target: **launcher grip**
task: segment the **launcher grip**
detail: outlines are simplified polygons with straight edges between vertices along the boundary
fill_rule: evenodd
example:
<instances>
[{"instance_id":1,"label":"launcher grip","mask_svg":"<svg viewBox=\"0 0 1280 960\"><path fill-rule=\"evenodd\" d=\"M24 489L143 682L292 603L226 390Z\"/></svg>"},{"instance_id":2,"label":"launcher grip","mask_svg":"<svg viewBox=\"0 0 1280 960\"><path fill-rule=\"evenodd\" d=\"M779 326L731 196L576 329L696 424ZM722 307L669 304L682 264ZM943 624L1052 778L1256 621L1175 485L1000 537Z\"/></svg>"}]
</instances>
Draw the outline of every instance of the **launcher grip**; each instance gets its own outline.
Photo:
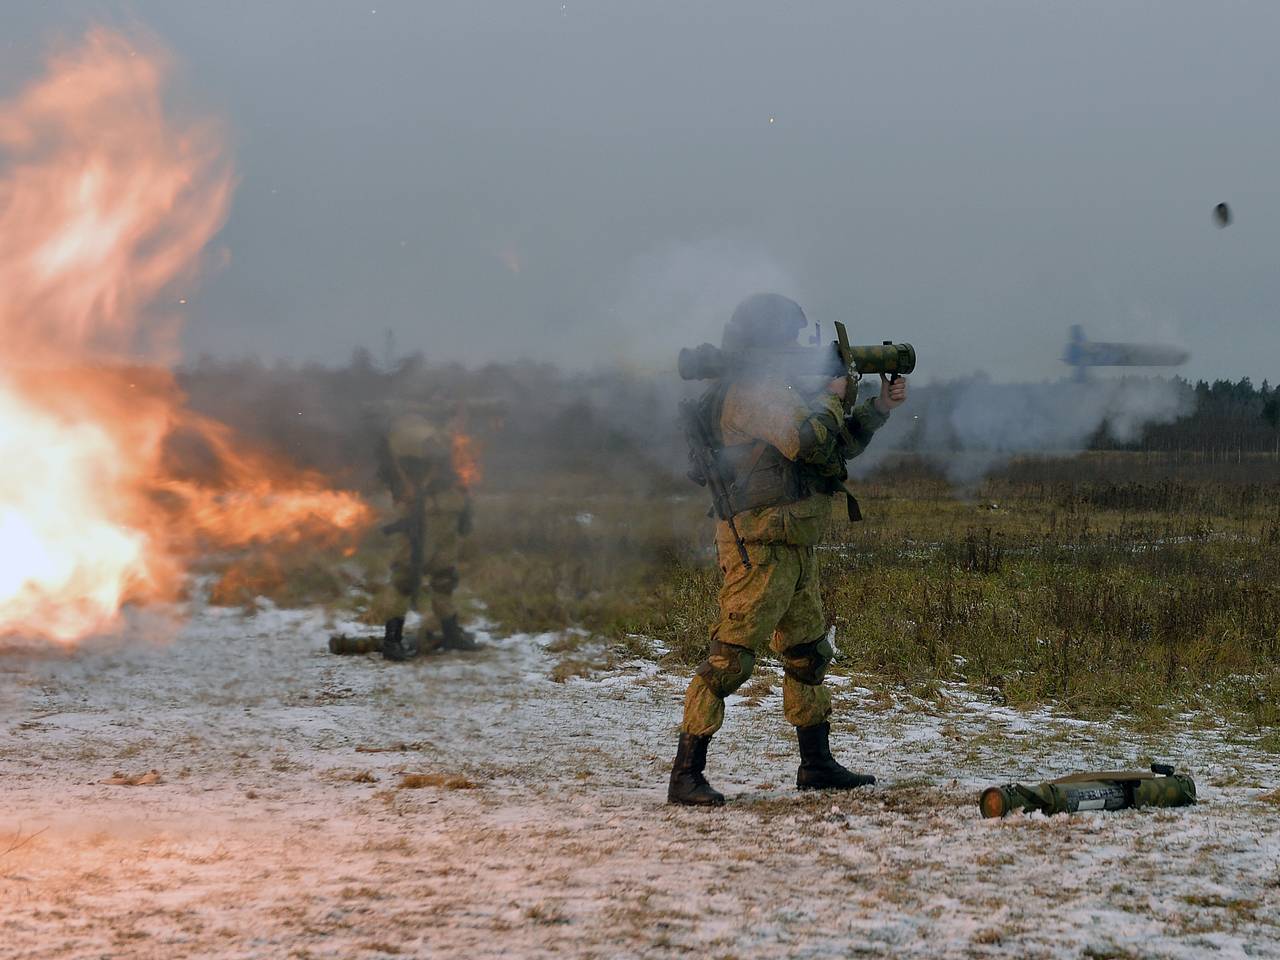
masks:
<instances>
[{"instance_id":1,"label":"launcher grip","mask_svg":"<svg viewBox=\"0 0 1280 960\"><path fill-rule=\"evenodd\" d=\"M889 381L891 384L898 381L900 374L896 372L892 372L889 376ZM892 346L893 342L889 340L886 340L881 343L885 346Z\"/></svg>"}]
</instances>

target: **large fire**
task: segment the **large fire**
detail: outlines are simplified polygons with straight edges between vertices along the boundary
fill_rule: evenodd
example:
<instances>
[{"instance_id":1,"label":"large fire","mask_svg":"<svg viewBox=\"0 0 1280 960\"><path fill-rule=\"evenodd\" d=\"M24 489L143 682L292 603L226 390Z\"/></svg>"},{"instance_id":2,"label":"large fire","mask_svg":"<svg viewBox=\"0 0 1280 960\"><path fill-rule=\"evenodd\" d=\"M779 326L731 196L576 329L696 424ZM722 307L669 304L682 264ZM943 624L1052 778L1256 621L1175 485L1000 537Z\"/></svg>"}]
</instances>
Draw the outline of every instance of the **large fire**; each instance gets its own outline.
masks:
<instances>
[{"instance_id":1,"label":"large fire","mask_svg":"<svg viewBox=\"0 0 1280 960\"><path fill-rule=\"evenodd\" d=\"M182 583L187 558L199 547L237 545L264 539L327 536L362 525L369 512L356 495L329 489L322 479L242 449L226 427L190 411L167 366L177 358L179 284L191 284L202 251L225 220L234 181L216 124L174 122L160 95L169 64L155 45L97 29L79 46L52 57L46 76L0 107L0 419L0 635L41 638L65 645L114 626L125 603L170 598Z\"/></svg>"}]
</instances>

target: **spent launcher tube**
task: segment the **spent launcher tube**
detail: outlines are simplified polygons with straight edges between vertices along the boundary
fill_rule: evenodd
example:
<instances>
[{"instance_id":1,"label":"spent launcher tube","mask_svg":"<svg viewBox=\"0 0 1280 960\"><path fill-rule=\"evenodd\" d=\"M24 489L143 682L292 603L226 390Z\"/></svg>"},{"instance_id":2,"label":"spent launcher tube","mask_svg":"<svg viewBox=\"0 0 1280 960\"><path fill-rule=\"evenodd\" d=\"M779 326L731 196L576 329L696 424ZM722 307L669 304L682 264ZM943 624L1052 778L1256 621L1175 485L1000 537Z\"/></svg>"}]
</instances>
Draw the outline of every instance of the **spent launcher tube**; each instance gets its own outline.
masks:
<instances>
[{"instance_id":1,"label":"spent launcher tube","mask_svg":"<svg viewBox=\"0 0 1280 960\"><path fill-rule=\"evenodd\" d=\"M1150 771L1104 771L1075 774L1035 785L1013 783L990 787L983 791L978 801L982 816L989 818L1003 817L1015 811L1038 812L1048 815L1095 810L1107 811L1143 807L1176 807L1196 804L1196 786L1190 775L1176 773L1171 765L1152 764Z\"/></svg>"},{"instance_id":2,"label":"spent launcher tube","mask_svg":"<svg viewBox=\"0 0 1280 960\"><path fill-rule=\"evenodd\" d=\"M383 636L351 636L344 634L336 634L329 637L328 646L330 653L338 655L355 655L378 652L382 649Z\"/></svg>"}]
</instances>

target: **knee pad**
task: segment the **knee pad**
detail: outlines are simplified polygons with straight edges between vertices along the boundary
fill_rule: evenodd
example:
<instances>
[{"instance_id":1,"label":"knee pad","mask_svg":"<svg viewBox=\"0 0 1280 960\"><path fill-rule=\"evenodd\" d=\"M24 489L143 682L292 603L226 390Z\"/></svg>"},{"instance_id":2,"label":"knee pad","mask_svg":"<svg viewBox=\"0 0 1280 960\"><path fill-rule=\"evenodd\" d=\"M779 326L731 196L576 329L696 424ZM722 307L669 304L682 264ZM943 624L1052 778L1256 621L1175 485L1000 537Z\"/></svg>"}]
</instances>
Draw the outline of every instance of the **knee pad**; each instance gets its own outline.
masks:
<instances>
[{"instance_id":1,"label":"knee pad","mask_svg":"<svg viewBox=\"0 0 1280 960\"><path fill-rule=\"evenodd\" d=\"M453 566L445 569L432 572L430 580L432 591L443 593L451 593L458 587L460 579L458 570Z\"/></svg>"},{"instance_id":2,"label":"knee pad","mask_svg":"<svg viewBox=\"0 0 1280 960\"><path fill-rule=\"evenodd\" d=\"M713 640L707 658L697 668L696 673L718 697L723 698L740 687L750 675L754 667L755 657L750 649Z\"/></svg>"},{"instance_id":3,"label":"knee pad","mask_svg":"<svg viewBox=\"0 0 1280 960\"><path fill-rule=\"evenodd\" d=\"M800 683L809 686L820 686L823 682L827 668L834 656L834 649L829 639L825 635L817 640L788 648L782 652L781 657L785 674Z\"/></svg>"}]
</instances>

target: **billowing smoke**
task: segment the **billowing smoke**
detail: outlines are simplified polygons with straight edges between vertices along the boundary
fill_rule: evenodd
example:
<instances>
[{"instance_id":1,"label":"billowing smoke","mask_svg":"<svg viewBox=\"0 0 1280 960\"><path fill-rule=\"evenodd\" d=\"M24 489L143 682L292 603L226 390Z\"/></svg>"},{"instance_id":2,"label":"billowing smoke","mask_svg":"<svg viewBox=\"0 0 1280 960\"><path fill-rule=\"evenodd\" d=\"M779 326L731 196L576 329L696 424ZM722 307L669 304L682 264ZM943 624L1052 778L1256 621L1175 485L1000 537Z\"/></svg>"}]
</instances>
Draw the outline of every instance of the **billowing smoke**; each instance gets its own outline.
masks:
<instances>
[{"instance_id":1,"label":"billowing smoke","mask_svg":"<svg viewBox=\"0 0 1280 960\"><path fill-rule=\"evenodd\" d=\"M937 465L957 486L969 486L1020 455L1070 456L1082 452L1104 431L1113 442L1128 443L1138 440L1147 425L1170 422L1193 411L1194 397L1181 381L1138 377L1107 378L1085 383L1066 381L1016 384L996 383L980 373L974 377L917 388L864 456L854 461L850 468L862 475L894 453L916 452ZM718 340L724 323L745 295L770 289L797 296L799 291L789 272L774 259L723 237L669 246L633 261L621 294L612 310L611 343L601 345L600 356L623 358L623 368L669 382L668 401L646 411L651 422L633 412L626 424L648 450L659 448L658 438L673 430L675 398L700 390L704 384L682 384L672 378L673 358L680 347ZM643 339L618 343L618 330L643 331ZM864 396L878 392L878 379L871 376L863 386Z\"/></svg>"},{"instance_id":2,"label":"billowing smoke","mask_svg":"<svg viewBox=\"0 0 1280 960\"><path fill-rule=\"evenodd\" d=\"M613 322L607 325L609 339L595 355L632 367L664 372L673 371L679 349L707 341L719 342L723 326L737 304L750 294L763 291L780 291L794 297L796 284L784 267L762 251L747 250L731 239L722 237L670 245L637 258L630 264L621 292L610 311Z\"/></svg>"},{"instance_id":3,"label":"billowing smoke","mask_svg":"<svg viewBox=\"0 0 1280 960\"><path fill-rule=\"evenodd\" d=\"M1146 426L1170 422L1193 412L1194 398L1185 384L1175 380L1128 377L1083 383L1068 381L1014 384L995 383L979 375L970 379L937 384L916 391L871 448L877 455L861 458L853 463L863 474L892 450L913 450L937 465L955 483L968 486L1019 455L1069 456L1084 451L1103 430L1115 443L1137 442Z\"/></svg>"}]
</instances>

